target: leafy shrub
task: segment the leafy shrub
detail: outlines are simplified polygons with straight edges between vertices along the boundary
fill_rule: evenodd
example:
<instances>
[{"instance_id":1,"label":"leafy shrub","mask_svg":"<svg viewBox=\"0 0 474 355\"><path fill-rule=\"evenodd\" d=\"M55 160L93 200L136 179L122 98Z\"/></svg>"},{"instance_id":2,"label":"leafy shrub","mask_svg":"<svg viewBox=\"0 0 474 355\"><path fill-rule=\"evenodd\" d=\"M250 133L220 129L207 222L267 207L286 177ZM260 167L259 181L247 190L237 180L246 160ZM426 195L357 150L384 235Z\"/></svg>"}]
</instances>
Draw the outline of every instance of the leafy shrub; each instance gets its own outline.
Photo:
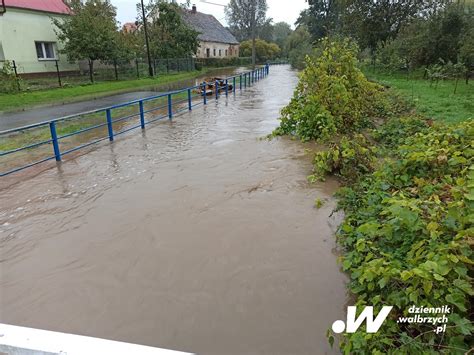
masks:
<instances>
[{"instance_id":1,"label":"leafy shrub","mask_svg":"<svg viewBox=\"0 0 474 355\"><path fill-rule=\"evenodd\" d=\"M346 133L355 131L368 124L368 119L380 115L386 107L386 101L382 91L382 87L377 84L369 82L357 66L357 47L346 39L331 40L326 38L320 42L319 55L306 58L306 67L303 71L293 97L288 105L283 109L280 126L277 130L276 134L294 134L303 140L316 139L323 139L335 133Z\"/></svg>"},{"instance_id":2,"label":"leafy shrub","mask_svg":"<svg viewBox=\"0 0 474 355\"><path fill-rule=\"evenodd\" d=\"M0 71L0 93L13 93L19 91L21 88L22 83L20 78L18 78L15 74L12 63L9 61L5 61L1 70Z\"/></svg>"},{"instance_id":3,"label":"leafy shrub","mask_svg":"<svg viewBox=\"0 0 474 355\"><path fill-rule=\"evenodd\" d=\"M417 116L409 115L411 116L395 117L388 120L384 125L374 132L375 139L380 142L389 147L394 147L403 143L406 137L414 135L414 134L427 132L428 128L430 127L427 120Z\"/></svg>"},{"instance_id":4,"label":"leafy shrub","mask_svg":"<svg viewBox=\"0 0 474 355\"><path fill-rule=\"evenodd\" d=\"M276 58L281 53L281 49L276 43L268 42L264 40L260 39L256 39L255 47L256 49L256 61L259 63L264 63L268 61ZM240 55L244 57L252 57L252 40L247 40L240 43Z\"/></svg>"},{"instance_id":5,"label":"leafy shrub","mask_svg":"<svg viewBox=\"0 0 474 355\"><path fill-rule=\"evenodd\" d=\"M309 181L322 180L326 174L334 174L340 176L345 182L354 182L366 174L374 171L375 161L375 147L370 145L368 141L361 135L355 135L352 137L342 137L339 143L335 143L331 144L328 150L316 153L313 162L313 175L309 176Z\"/></svg>"},{"instance_id":6,"label":"leafy shrub","mask_svg":"<svg viewBox=\"0 0 474 355\"><path fill-rule=\"evenodd\" d=\"M394 159L385 161L372 174L339 192L339 207L344 209L346 217L338 233L338 240L345 250L343 268L351 273L350 289L357 297L357 306L372 305L376 308L385 305L395 305L394 311L376 334L367 334L360 332L345 335L341 347L345 353L366 354L464 353L469 347L469 340L474 328L469 320L470 308L469 297L474 295L471 276L474 264L471 246L473 242L474 200L474 122L470 121L454 126L436 126L427 128L418 121L401 120L409 125L397 133L404 138L402 144L395 148ZM452 310L444 337L426 329L426 325L413 323L406 325L397 323L398 316L408 316L407 310L412 304L430 307L451 306ZM396 120L383 130L392 134L380 134L385 138L390 137L389 143L395 145L398 140L393 130Z\"/></svg>"}]
</instances>

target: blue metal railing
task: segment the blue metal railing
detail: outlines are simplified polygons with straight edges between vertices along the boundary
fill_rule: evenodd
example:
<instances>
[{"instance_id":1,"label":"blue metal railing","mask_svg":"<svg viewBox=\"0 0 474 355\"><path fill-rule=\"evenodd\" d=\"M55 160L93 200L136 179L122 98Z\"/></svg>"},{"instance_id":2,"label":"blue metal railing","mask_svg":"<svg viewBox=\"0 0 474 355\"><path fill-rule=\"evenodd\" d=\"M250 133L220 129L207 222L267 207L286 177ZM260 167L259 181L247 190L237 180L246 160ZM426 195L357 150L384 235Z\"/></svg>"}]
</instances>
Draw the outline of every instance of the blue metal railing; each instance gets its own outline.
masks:
<instances>
[{"instance_id":1,"label":"blue metal railing","mask_svg":"<svg viewBox=\"0 0 474 355\"><path fill-rule=\"evenodd\" d=\"M25 165L17 166L13 164L7 171L0 170L0 177L5 176L29 168L50 160L61 161L63 156L105 140L113 141L116 136L130 131L137 128L145 129L146 125L166 118L172 120L174 116L185 111L191 111L196 105L206 105L211 98L206 95L207 82L194 86L108 107L76 114L0 132L0 141L12 139L16 135L32 132L43 129L48 130L42 135L48 135L48 139L40 139L20 147L0 152L0 158L11 157L15 154L23 152L29 153L33 149L48 145L52 146L51 154L29 163L25 164L23 159L12 160L14 164L18 160ZM233 86L231 91L235 94L237 90L241 91L269 74L269 64L262 67L225 78L220 82L216 81L214 84L216 100L223 95L228 98L230 82ZM105 120L97 124L80 128L74 131L61 134L57 126L62 123L75 120L79 121L89 115L100 115L105 113ZM97 129L106 128L106 135L98 137L84 143L61 150L61 144L67 139ZM134 108L138 111L121 117L114 118L114 110L125 108ZM123 127L120 131L114 130L114 124L127 121L137 117L137 124ZM151 104L157 99L160 105L149 108L145 106ZM149 113L155 113L150 115L149 120L145 115Z\"/></svg>"}]
</instances>

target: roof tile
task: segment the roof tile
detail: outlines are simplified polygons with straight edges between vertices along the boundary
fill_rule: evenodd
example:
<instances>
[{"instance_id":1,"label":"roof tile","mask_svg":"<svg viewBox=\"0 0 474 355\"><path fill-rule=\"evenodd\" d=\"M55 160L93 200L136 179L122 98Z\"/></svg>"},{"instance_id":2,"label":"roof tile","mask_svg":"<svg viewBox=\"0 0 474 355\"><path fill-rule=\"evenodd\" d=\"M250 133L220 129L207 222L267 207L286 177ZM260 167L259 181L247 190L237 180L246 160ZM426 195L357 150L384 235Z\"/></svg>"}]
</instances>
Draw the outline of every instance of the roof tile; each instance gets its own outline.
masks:
<instances>
[{"instance_id":1,"label":"roof tile","mask_svg":"<svg viewBox=\"0 0 474 355\"><path fill-rule=\"evenodd\" d=\"M198 38L201 41L215 42L231 44L239 44L235 37L213 16L199 12L193 12L190 10L184 10L182 13L182 17L186 23L199 33Z\"/></svg>"},{"instance_id":2,"label":"roof tile","mask_svg":"<svg viewBox=\"0 0 474 355\"><path fill-rule=\"evenodd\" d=\"M70 14L71 11L67 5L61 0L5 0L5 4L7 8L12 7L32 10L52 13L65 14Z\"/></svg>"}]
</instances>

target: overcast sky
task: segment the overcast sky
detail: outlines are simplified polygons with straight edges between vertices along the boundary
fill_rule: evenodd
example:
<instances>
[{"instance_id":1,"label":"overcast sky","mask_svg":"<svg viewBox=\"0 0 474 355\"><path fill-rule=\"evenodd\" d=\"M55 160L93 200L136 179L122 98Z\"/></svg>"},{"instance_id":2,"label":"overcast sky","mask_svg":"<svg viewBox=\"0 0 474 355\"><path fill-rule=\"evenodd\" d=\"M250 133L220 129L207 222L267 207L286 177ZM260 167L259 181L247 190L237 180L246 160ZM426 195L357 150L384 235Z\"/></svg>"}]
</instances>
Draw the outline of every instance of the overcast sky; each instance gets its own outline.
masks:
<instances>
[{"instance_id":1,"label":"overcast sky","mask_svg":"<svg viewBox=\"0 0 474 355\"><path fill-rule=\"evenodd\" d=\"M273 18L274 22L278 22L283 21L289 23L294 29L294 23L298 17L300 12L308 6L305 0L267 0L268 8L267 16ZM123 24L127 22L134 22L136 18L136 4L140 0L111 0L112 4L117 7L117 16L120 23ZM223 6L212 5L204 2L201 0L195 0L190 3L195 3L198 11L213 15L226 26L224 8ZM208 2L225 5L230 1L228 0L204 0ZM149 0L144 0L144 3L147 4ZM180 3L183 1L177 1Z\"/></svg>"}]
</instances>

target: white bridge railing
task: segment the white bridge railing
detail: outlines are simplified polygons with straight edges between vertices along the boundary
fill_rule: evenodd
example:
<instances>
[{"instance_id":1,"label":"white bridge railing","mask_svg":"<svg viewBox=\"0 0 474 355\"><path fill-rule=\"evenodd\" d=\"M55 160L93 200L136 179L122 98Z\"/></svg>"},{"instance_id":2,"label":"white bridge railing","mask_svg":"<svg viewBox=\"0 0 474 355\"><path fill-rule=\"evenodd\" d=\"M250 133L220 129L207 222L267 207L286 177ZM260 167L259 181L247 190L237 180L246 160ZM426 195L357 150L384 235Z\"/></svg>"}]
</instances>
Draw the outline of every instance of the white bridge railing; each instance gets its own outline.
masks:
<instances>
[{"instance_id":1,"label":"white bridge railing","mask_svg":"<svg viewBox=\"0 0 474 355\"><path fill-rule=\"evenodd\" d=\"M5 353L11 355L51 355L55 354L68 355L106 355L110 354L119 355L123 354L144 355L185 355L187 353L122 342L77 335L9 325L5 324L0 324L0 353Z\"/></svg>"}]
</instances>

